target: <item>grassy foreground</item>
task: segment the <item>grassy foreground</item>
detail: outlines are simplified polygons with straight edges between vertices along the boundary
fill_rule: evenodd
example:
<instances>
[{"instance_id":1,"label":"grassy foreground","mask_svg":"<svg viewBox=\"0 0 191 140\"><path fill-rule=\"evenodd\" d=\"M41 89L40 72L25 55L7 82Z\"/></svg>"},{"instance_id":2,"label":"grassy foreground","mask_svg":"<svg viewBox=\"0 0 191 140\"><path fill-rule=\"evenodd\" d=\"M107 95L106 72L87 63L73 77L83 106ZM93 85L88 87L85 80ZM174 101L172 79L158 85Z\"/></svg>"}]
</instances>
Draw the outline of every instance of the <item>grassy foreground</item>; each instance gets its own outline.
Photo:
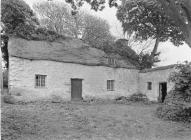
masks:
<instances>
[{"instance_id":1,"label":"grassy foreground","mask_svg":"<svg viewBox=\"0 0 191 140\"><path fill-rule=\"evenodd\" d=\"M19 105L2 104L1 109L3 110L1 115L2 119L1 125L2 129L1 131L2 139L7 140L11 139L28 140L68 140L79 139L84 140L88 139L99 140L141 140L187 140L191 139L191 124L186 124L168 121L164 121L160 119L155 116L155 111L158 105L154 104L146 105L138 103L132 103L127 105L123 104L107 103L95 103L91 104L87 103L62 103L40 102Z\"/></svg>"}]
</instances>

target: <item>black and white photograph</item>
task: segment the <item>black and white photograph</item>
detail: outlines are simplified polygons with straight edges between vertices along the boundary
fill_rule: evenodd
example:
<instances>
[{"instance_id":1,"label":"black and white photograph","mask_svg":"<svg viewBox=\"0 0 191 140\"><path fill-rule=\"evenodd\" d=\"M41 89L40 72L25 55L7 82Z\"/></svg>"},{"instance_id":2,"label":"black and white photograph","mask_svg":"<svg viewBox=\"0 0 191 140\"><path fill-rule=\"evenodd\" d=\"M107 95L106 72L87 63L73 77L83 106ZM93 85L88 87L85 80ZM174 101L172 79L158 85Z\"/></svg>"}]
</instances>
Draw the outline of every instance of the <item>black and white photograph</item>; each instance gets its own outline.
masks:
<instances>
[{"instance_id":1,"label":"black and white photograph","mask_svg":"<svg viewBox=\"0 0 191 140\"><path fill-rule=\"evenodd\" d=\"M1 40L0 63L1 121L1 140L7 140L191 140L191 0L1 0Z\"/></svg>"}]
</instances>

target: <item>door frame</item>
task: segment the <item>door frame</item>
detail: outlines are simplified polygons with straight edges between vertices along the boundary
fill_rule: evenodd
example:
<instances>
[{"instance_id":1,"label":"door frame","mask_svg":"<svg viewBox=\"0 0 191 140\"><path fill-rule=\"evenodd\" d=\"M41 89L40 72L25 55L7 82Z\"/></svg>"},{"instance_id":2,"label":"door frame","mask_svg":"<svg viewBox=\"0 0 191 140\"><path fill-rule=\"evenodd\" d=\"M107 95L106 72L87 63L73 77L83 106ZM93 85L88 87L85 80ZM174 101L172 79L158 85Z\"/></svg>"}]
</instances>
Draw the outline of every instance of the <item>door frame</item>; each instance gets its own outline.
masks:
<instances>
[{"instance_id":1,"label":"door frame","mask_svg":"<svg viewBox=\"0 0 191 140\"><path fill-rule=\"evenodd\" d=\"M71 85L71 92L70 93L71 97L71 101L82 100L83 99L82 95L83 91L83 80L85 79L79 78L72 78L70 79ZM80 80L81 82L81 99L76 99L78 98L74 99L76 98L72 99L72 80Z\"/></svg>"},{"instance_id":2,"label":"door frame","mask_svg":"<svg viewBox=\"0 0 191 140\"><path fill-rule=\"evenodd\" d=\"M162 104L162 91L160 91L160 85L164 84L165 82L166 86L166 91L167 93L167 89L168 85L167 87L168 83L165 81L161 82L159 82L158 88L159 86L158 92L159 90L158 102L161 102Z\"/></svg>"}]
</instances>

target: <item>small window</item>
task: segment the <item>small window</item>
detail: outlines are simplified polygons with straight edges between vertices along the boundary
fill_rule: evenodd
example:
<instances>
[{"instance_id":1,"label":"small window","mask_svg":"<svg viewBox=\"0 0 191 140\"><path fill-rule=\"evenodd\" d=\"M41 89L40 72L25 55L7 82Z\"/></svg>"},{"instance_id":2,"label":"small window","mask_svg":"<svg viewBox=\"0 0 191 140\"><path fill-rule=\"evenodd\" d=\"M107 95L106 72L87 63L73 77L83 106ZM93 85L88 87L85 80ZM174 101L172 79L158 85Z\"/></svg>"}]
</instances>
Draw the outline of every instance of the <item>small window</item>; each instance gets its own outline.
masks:
<instances>
[{"instance_id":1,"label":"small window","mask_svg":"<svg viewBox=\"0 0 191 140\"><path fill-rule=\"evenodd\" d=\"M45 87L46 85L46 75L35 75L35 87L38 88Z\"/></svg>"},{"instance_id":2,"label":"small window","mask_svg":"<svg viewBox=\"0 0 191 140\"><path fill-rule=\"evenodd\" d=\"M110 91L114 91L114 80L107 80L107 90Z\"/></svg>"},{"instance_id":3,"label":"small window","mask_svg":"<svg viewBox=\"0 0 191 140\"><path fill-rule=\"evenodd\" d=\"M108 58L108 64L111 65L115 65L116 62L114 58Z\"/></svg>"},{"instance_id":4,"label":"small window","mask_svg":"<svg viewBox=\"0 0 191 140\"><path fill-rule=\"evenodd\" d=\"M152 82L147 82L147 88L148 90L152 90Z\"/></svg>"}]
</instances>

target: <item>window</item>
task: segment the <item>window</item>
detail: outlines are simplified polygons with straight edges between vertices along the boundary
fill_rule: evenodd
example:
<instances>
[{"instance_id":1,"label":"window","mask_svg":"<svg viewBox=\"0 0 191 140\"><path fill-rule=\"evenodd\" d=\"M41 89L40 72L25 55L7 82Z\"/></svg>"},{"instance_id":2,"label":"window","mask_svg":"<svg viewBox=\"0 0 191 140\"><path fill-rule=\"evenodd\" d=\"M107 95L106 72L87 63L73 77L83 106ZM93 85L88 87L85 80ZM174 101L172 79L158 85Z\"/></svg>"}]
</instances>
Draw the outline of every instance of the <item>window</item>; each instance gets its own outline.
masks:
<instances>
[{"instance_id":1,"label":"window","mask_svg":"<svg viewBox=\"0 0 191 140\"><path fill-rule=\"evenodd\" d=\"M115 63L116 63L114 58L108 58L108 64L111 65L115 65Z\"/></svg>"},{"instance_id":2,"label":"window","mask_svg":"<svg viewBox=\"0 0 191 140\"><path fill-rule=\"evenodd\" d=\"M147 82L147 88L148 90L152 90L152 82Z\"/></svg>"},{"instance_id":3,"label":"window","mask_svg":"<svg viewBox=\"0 0 191 140\"><path fill-rule=\"evenodd\" d=\"M35 75L35 87L39 88L44 87L45 87L46 83L46 75Z\"/></svg>"},{"instance_id":4,"label":"window","mask_svg":"<svg viewBox=\"0 0 191 140\"><path fill-rule=\"evenodd\" d=\"M107 90L110 91L114 91L114 80L107 80Z\"/></svg>"}]
</instances>

